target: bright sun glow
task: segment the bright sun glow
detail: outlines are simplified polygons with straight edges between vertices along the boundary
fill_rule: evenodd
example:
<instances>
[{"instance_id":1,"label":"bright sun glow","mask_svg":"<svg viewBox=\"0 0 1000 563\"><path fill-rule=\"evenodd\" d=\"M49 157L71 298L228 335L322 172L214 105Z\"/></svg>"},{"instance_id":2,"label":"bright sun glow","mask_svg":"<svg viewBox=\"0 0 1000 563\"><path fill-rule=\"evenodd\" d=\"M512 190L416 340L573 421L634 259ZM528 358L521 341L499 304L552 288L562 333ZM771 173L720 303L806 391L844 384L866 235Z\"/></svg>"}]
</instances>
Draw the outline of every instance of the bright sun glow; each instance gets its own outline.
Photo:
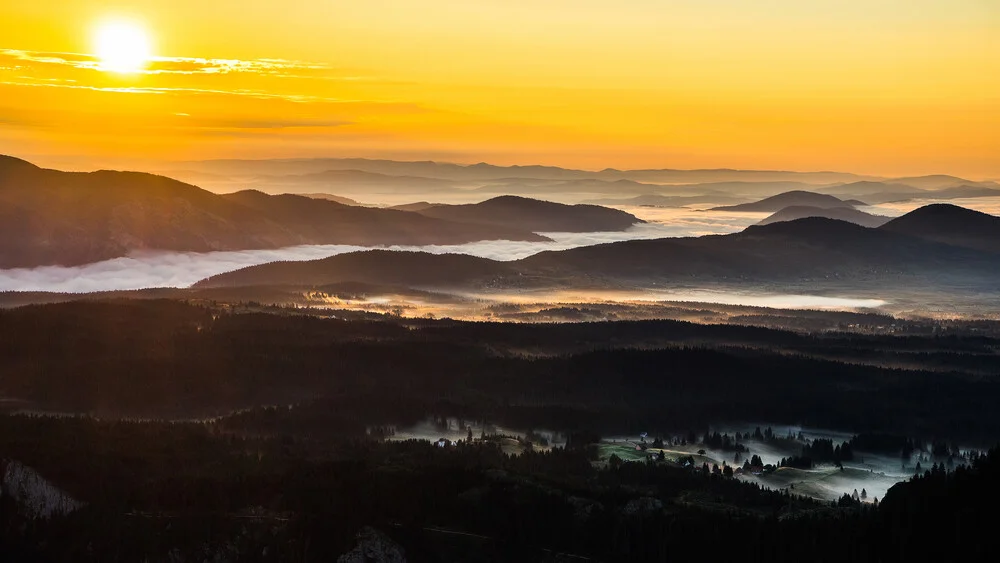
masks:
<instances>
[{"instance_id":1,"label":"bright sun glow","mask_svg":"<svg viewBox=\"0 0 1000 563\"><path fill-rule=\"evenodd\" d=\"M96 54L100 60L100 70L124 73L133 73L142 70L148 63L152 56L152 52L149 39L144 29L140 26L131 22L123 21L105 22L98 26L95 32L94 46Z\"/></svg>"}]
</instances>

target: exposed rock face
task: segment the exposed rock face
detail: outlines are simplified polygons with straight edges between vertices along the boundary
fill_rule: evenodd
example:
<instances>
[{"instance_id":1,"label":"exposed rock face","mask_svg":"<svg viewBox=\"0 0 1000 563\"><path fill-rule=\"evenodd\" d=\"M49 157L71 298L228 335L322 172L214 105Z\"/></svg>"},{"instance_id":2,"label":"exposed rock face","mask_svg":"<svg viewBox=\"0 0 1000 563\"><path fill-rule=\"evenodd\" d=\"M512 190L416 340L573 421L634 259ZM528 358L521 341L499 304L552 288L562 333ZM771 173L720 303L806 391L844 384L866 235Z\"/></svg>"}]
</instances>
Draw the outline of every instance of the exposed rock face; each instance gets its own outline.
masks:
<instances>
[{"instance_id":1,"label":"exposed rock face","mask_svg":"<svg viewBox=\"0 0 1000 563\"><path fill-rule=\"evenodd\" d=\"M0 494L9 494L22 508L26 516L37 518L48 518L54 515L66 514L80 508L82 504L54 485L49 482L34 470L16 461L0 462Z\"/></svg>"},{"instance_id":2,"label":"exposed rock face","mask_svg":"<svg viewBox=\"0 0 1000 563\"><path fill-rule=\"evenodd\" d=\"M338 558L337 563L406 563L407 560L403 548L383 533L371 527L364 527L357 534L358 543L354 549Z\"/></svg>"}]
</instances>

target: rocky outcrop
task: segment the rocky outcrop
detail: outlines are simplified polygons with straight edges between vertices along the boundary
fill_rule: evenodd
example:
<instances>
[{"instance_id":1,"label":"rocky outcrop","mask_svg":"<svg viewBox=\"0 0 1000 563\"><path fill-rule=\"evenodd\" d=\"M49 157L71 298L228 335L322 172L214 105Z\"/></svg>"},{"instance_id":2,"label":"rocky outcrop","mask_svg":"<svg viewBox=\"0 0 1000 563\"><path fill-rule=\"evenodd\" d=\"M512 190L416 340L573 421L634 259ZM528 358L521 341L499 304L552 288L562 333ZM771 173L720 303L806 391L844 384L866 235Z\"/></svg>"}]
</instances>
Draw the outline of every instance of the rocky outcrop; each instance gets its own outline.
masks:
<instances>
[{"instance_id":1,"label":"rocky outcrop","mask_svg":"<svg viewBox=\"0 0 1000 563\"><path fill-rule=\"evenodd\" d=\"M81 507L82 503L74 499L66 493L45 479L33 469L21 463L14 461L5 461L0 466L0 479L0 494L9 495L13 498L26 516L32 518L48 518L55 515L61 515L69 513Z\"/></svg>"},{"instance_id":2,"label":"rocky outcrop","mask_svg":"<svg viewBox=\"0 0 1000 563\"><path fill-rule=\"evenodd\" d=\"M407 560L403 548L385 534L371 527L364 527L358 532L357 537L358 542L354 549L338 558L336 563L406 563Z\"/></svg>"}]
</instances>

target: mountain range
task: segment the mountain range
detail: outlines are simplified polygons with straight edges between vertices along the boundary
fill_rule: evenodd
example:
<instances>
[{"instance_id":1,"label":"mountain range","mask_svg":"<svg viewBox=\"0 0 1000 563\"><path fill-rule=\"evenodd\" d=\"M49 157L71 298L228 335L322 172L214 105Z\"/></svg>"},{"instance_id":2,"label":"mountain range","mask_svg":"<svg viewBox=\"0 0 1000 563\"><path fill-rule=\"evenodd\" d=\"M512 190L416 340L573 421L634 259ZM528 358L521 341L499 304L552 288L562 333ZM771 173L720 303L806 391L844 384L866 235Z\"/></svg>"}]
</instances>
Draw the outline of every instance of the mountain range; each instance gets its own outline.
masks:
<instances>
[{"instance_id":1,"label":"mountain range","mask_svg":"<svg viewBox=\"0 0 1000 563\"><path fill-rule=\"evenodd\" d=\"M947 204L932 204L920 208L886 223L881 229L890 232L912 236L954 246L1000 253L1000 218L992 215Z\"/></svg>"},{"instance_id":2,"label":"mountain range","mask_svg":"<svg viewBox=\"0 0 1000 563\"><path fill-rule=\"evenodd\" d=\"M270 195L251 190L221 195L166 177L137 172L99 171L86 173L49 170L12 157L0 156L0 269L49 265L77 265L115 258L142 251L210 251L277 248L305 244L406 245L457 244L485 240L548 241L525 227L523 218L531 218L535 226L543 224L546 213L553 213L552 223L569 222L584 228L589 221L596 221L591 230L603 230L612 224L624 228L638 220L617 210L588 207L579 208L519 198L502 206L514 225L472 206L462 206L463 221L456 221L405 211L344 205L335 201L294 195Z\"/></svg>"},{"instance_id":3,"label":"mountain range","mask_svg":"<svg viewBox=\"0 0 1000 563\"><path fill-rule=\"evenodd\" d=\"M871 214L851 207L831 207L827 208L808 206L789 206L778 211L757 223L757 225L766 225L779 222L790 221L812 217L821 217L843 221L871 228L879 227L890 221L890 217Z\"/></svg>"},{"instance_id":4,"label":"mountain range","mask_svg":"<svg viewBox=\"0 0 1000 563\"><path fill-rule=\"evenodd\" d=\"M856 205L866 205L858 200L842 200L831 195L815 193L808 191L796 190L775 195L756 202L728 206L714 207L711 211L742 212L776 212L791 206L801 206L823 208L852 207Z\"/></svg>"},{"instance_id":5,"label":"mountain range","mask_svg":"<svg viewBox=\"0 0 1000 563\"><path fill-rule=\"evenodd\" d=\"M981 245L971 244L978 237L997 232L1000 218L947 205L917 210L878 228L868 228L842 221L816 217L750 227L738 234L628 241L540 253L517 261L503 262L473 257L375 251L346 254L309 262L264 264L202 280L196 287L223 287L284 284L317 285L347 281L377 281L422 287L475 289L518 289L566 287L657 287L663 284L721 284L726 285L810 283L820 286L879 282L893 284L892 288L958 285L995 288L1000 275L1000 254Z\"/></svg>"},{"instance_id":6,"label":"mountain range","mask_svg":"<svg viewBox=\"0 0 1000 563\"><path fill-rule=\"evenodd\" d=\"M652 194L665 195L702 195L715 191L737 196L762 197L793 190L817 191L857 198L873 204L879 201L857 197L866 194L881 194L894 189L908 199L923 191L938 191L961 187L1000 190L1000 184L988 181L978 182L953 176L935 175L899 178L887 178L830 171L806 172L771 170L708 169L696 170L656 169L622 170L613 169L595 170L568 169L551 166L500 166L483 163L468 165L429 161L411 162L353 158L316 158L312 159L244 160L214 160L177 163L170 174L223 192L248 187L267 192L294 191L322 191L360 197L365 193L415 193L421 190L452 194L457 197L473 198L470 189L488 194L503 195L558 195L577 201L593 200L595 196L618 198ZM957 197L942 192L937 197Z\"/></svg>"},{"instance_id":7,"label":"mountain range","mask_svg":"<svg viewBox=\"0 0 1000 563\"><path fill-rule=\"evenodd\" d=\"M560 168L555 166L527 165L500 166L484 163L467 165L429 161L400 161L358 158L315 158L311 159L221 160L191 161L177 164L178 169L233 176L298 175L324 172L332 170L352 170L396 176L411 176L464 182L524 178L551 180L569 180L592 179L611 181L624 180L669 184L738 181L772 182L777 181L802 181L817 184L827 184L878 178L842 172L800 172L773 170L706 169L698 170L658 169L620 170L610 168L598 171Z\"/></svg>"},{"instance_id":8,"label":"mountain range","mask_svg":"<svg viewBox=\"0 0 1000 563\"><path fill-rule=\"evenodd\" d=\"M988 197L1000 197L1000 186L993 182L972 183L966 182L929 189L920 188L896 182L883 182L861 181L848 184L816 188L815 192L837 196L841 198L851 198L861 200L871 204L876 204L916 200L945 200ZM934 177L938 182L905 179L920 185L934 186L952 176Z\"/></svg>"},{"instance_id":9,"label":"mountain range","mask_svg":"<svg viewBox=\"0 0 1000 563\"><path fill-rule=\"evenodd\" d=\"M496 197L477 204L454 205L419 203L395 207L426 216L449 221L508 226L535 232L572 232L621 231L643 221L626 212L595 205L566 205L507 195Z\"/></svg>"}]
</instances>

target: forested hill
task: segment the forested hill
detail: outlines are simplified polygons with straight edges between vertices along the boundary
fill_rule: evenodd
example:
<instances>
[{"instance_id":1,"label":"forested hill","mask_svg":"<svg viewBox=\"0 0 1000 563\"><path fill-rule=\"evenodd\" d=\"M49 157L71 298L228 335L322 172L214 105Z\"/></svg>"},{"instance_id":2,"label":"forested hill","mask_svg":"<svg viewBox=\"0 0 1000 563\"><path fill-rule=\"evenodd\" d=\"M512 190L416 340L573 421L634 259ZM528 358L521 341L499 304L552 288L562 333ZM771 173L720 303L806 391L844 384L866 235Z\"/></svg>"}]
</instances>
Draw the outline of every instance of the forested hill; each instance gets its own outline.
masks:
<instances>
[{"instance_id":1,"label":"forested hill","mask_svg":"<svg viewBox=\"0 0 1000 563\"><path fill-rule=\"evenodd\" d=\"M500 225L459 223L401 211L350 206L330 201L290 195L272 196L258 192L244 192L223 196L166 177L134 172L102 171L82 173L43 169L18 159L0 156L0 269L46 265L75 265L116 258L141 250L205 251L276 248L302 244L411 245L434 244L457 244L485 240L543 241L547 239L528 230Z\"/></svg>"},{"instance_id":2,"label":"forested hill","mask_svg":"<svg viewBox=\"0 0 1000 563\"><path fill-rule=\"evenodd\" d=\"M475 204L455 205L431 204L408 207L421 215L452 221L514 227L533 232L576 232L621 231L644 221L624 211L596 205L568 205L515 196L501 196Z\"/></svg>"},{"instance_id":3,"label":"forested hill","mask_svg":"<svg viewBox=\"0 0 1000 563\"><path fill-rule=\"evenodd\" d=\"M984 249L958 246L884 228L874 229L821 217L808 218L751 227L737 234L649 240L634 240L555 251L545 251L517 261L500 262L470 257L452 270L441 268L443 258L429 254L366 253L309 262L266 264L216 276L198 283L198 287L262 285L293 283L307 285L349 281L382 281L407 285L475 289L653 286L669 283L726 285L745 290L748 283L809 283L827 290L856 288L858 283L881 283L896 290L914 288L947 291L951 289L996 290L995 280L1000 276L1000 254ZM386 272L392 272L392 279L378 280Z\"/></svg>"},{"instance_id":4,"label":"forested hill","mask_svg":"<svg viewBox=\"0 0 1000 563\"><path fill-rule=\"evenodd\" d=\"M528 325L383 318L381 322L326 319L275 309L270 313L242 313L240 309L197 307L170 301L81 302L25 307L0 312L0 391L7 400L37 410L179 417L205 416L257 405L284 404L325 397L362 420L422 417L447 405L461 412L505 414L532 417L542 427L559 427L582 419L608 431L763 419L853 430L904 430L908 433L1000 436L1000 422L991 413L1000 396L1000 384L962 371L939 371L939 363L982 371L1000 369L992 339L835 336L820 338L759 328L703 325L669 321ZM858 363L880 357L935 367L935 371L887 369Z\"/></svg>"}]
</instances>

